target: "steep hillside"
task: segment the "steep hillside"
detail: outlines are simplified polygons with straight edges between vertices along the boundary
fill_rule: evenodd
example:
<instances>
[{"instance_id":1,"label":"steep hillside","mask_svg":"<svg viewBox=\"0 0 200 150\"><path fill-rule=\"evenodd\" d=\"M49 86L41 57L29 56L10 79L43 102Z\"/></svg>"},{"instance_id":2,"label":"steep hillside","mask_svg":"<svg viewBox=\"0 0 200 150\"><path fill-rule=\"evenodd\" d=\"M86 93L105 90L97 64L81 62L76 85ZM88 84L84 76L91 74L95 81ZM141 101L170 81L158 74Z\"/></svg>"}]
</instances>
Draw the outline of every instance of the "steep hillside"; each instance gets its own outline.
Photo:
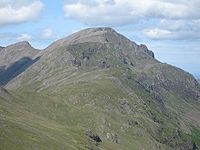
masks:
<instances>
[{"instance_id":1,"label":"steep hillside","mask_svg":"<svg viewBox=\"0 0 200 150\"><path fill-rule=\"evenodd\" d=\"M28 67L37 60L33 60L34 57L39 51L35 49L27 42L20 42L6 47L4 48L0 48L0 85L4 85L19 74L28 68Z\"/></svg>"},{"instance_id":2,"label":"steep hillside","mask_svg":"<svg viewBox=\"0 0 200 150\"><path fill-rule=\"evenodd\" d=\"M154 58L154 54L144 45L138 45L118 33L110 28L94 28L80 31L68 37L55 42L38 55L39 59L22 73L9 82L5 87L10 90L13 96L13 100L9 102L2 99L0 107L2 111L1 119L5 126L0 127L0 138L0 142L4 149L93 149L111 149L135 150L142 149L172 149L193 150L200 146L200 87L198 83L192 75L178 68L160 62Z\"/></svg>"}]
</instances>

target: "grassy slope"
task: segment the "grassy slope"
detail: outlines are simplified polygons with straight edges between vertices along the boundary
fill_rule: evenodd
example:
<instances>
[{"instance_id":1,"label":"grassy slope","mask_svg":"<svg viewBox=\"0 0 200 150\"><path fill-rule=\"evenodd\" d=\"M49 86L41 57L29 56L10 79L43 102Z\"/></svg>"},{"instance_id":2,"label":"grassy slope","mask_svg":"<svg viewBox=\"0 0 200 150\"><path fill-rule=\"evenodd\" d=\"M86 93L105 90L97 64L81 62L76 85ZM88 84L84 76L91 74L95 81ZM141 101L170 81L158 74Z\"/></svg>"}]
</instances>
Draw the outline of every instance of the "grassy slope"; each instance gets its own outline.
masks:
<instances>
[{"instance_id":1,"label":"grassy slope","mask_svg":"<svg viewBox=\"0 0 200 150\"><path fill-rule=\"evenodd\" d=\"M38 147L38 149L88 149L87 147L95 149L154 149L177 149L182 144L192 141L199 145L199 133L196 126L191 126L191 120L185 118L186 112L191 109L200 112L198 104L186 102L178 95L171 91L164 95L163 100L166 106L165 110L159 101L155 101L155 97L139 84L136 79L142 70L130 70L123 63L123 54L121 60L115 57L117 52L112 46L108 49L103 45L90 44L86 43L69 47L69 51L79 60L84 68L78 70L70 67L63 63L66 68L58 67L62 63L59 61L53 64L52 68L47 68L48 64L43 65L44 74L39 73L37 77L37 81L24 79L20 88L12 92L16 97L15 101L9 102L1 99L1 125L0 132L2 132L0 140L3 149L32 149ZM103 142L96 146L94 141L92 141L84 134L88 128L99 135ZM99 68L99 63L106 60L106 64L111 65L109 69L95 69L91 67ZM54 53L62 53L63 60L68 60L65 58L66 47ZM82 57L83 52L89 53L89 61L84 60ZM35 70L30 71L27 77L35 77ZM130 59L130 64L135 62L140 63L134 59L143 59L141 55L141 58ZM90 51L92 47L99 50L93 54ZM138 68L142 68L144 64L137 64ZM149 79L145 81L151 83L153 79Z\"/></svg>"},{"instance_id":2,"label":"grassy slope","mask_svg":"<svg viewBox=\"0 0 200 150\"><path fill-rule=\"evenodd\" d=\"M2 99L0 100L1 104L1 119L0 117L1 123L0 133L1 137L0 144L1 145L0 149L4 150L7 149L20 149L18 150L27 149L36 149L34 148L43 149L79 149L77 144L77 147L76 145L76 141L73 137L77 137L77 141L79 139L80 133L78 128L69 128L62 126L59 124L53 121L51 121L45 118L32 113L21 106L20 106L14 102L11 104ZM84 141L84 139L81 140Z\"/></svg>"},{"instance_id":3,"label":"grassy slope","mask_svg":"<svg viewBox=\"0 0 200 150\"><path fill-rule=\"evenodd\" d=\"M5 132L1 136L4 149L12 149L14 145L18 145L20 149L27 149L30 144L29 150L38 146L42 149L78 149L79 145L83 150L86 145L96 148L101 147L105 149L133 149L146 148L150 147L156 149L156 142L146 130L147 124L151 125L150 132L154 132L155 129L154 124L147 116L143 110L143 104L139 98L135 95L130 97L118 87L102 72L95 72L94 74L101 73L103 78L85 82L83 80L87 80L87 76L81 78L82 80L75 83L71 83L57 89L47 89L38 93L29 87L25 87L17 91L18 97L16 102L17 104L8 105L5 101L1 101L2 111L3 111L2 120L4 125L1 132ZM84 134L87 129L90 129L99 135L103 141L98 147L94 146L96 144L90 141ZM114 142L106 137L108 133L117 135L120 144ZM130 106L134 106L137 108L120 108L120 103L124 102L127 101ZM138 121L138 125L129 125L128 121ZM157 146L163 144L157 144Z\"/></svg>"},{"instance_id":4,"label":"grassy slope","mask_svg":"<svg viewBox=\"0 0 200 150\"><path fill-rule=\"evenodd\" d=\"M46 89L39 92L35 91L34 84L24 86L16 91L17 95L17 100L10 102L1 99L1 139L0 141L3 149L32 149L36 147L40 149L86 149L86 147L92 147L95 149L142 149L140 148L149 149L170 149L170 147L159 143L167 137L173 136L176 128L176 123L174 120L170 120L168 116L156 110L157 104L152 102L148 103L151 99L147 93L140 88L134 80L131 81L117 75L123 74L117 70L105 70L103 71L93 71L88 74L96 78L92 80L91 77L86 74L81 76L78 74L66 85ZM95 143L86 137L85 132L88 128L99 135L103 141L99 146L95 146ZM107 134L116 134L118 143L112 139L107 139ZM124 86L129 83L133 91L130 96L128 96L129 92L128 87ZM194 132L193 138L199 143L198 132ZM112 79L114 75L120 78L122 83L119 83ZM153 120L149 115L149 112L151 112L157 121ZM165 125L160 132L159 130L161 125ZM181 137L177 137L177 141L182 141ZM138 124L131 124L131 122L137 122ZM195 127L193 131L197 130Z\"/></svg>"}]
</instances>

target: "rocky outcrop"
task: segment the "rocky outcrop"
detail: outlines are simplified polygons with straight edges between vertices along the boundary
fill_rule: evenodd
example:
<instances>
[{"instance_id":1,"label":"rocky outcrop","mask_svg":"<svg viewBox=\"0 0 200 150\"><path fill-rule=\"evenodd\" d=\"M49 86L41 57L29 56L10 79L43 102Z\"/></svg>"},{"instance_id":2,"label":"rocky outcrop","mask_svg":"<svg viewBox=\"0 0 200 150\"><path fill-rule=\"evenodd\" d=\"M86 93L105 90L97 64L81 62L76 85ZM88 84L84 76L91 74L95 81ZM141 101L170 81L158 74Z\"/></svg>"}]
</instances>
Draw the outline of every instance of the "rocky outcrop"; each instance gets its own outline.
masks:
<instances>
[{"instance_id":1,"label":"rocky outcrop","mask_svg":"<svg viewBox=\"0 0 200 150\"><path fill-rule=\"evenodd\" d=\"M98 134L97 136L97 134L92 132L91 130L87 130L85 133L85 135L89 137L91 139L97 143L98 143L102 142L101 138L100 138Z\"/></svg>"},{"instance_id":2,"label":"rocky outcrop","mask_svg":"<svg viewBox=\"0 0 200 150\"><path fill-rule=\"evenodd\" d=\"M146 45L142 44L138 46L140 47L139 48L145 52L146 53L153 58L155 58L155 56L153 52L154 51L148 50L148 49Z\"/></svg>"}]
</instances>

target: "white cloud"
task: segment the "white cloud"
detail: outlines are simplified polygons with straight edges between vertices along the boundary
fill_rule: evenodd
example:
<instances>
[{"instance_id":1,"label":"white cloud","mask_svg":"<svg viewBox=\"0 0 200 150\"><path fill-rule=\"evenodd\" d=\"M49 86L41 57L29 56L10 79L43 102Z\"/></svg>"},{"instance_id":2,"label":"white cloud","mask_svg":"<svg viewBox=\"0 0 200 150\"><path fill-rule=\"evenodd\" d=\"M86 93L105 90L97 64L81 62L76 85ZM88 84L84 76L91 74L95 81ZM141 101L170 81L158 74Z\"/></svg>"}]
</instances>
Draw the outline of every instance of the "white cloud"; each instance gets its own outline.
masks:
<instances>
[{"instance_id":1,"label":"white cloud","mask_svg":"<svg viewBox=\"0 0 200 150\"><path fill-rule=\"evenodd\" d=\"M41 37L44 39L54 39L55 37L55 35L52 29L51 28L47 28L43 30L42 33Z\"/></svg>"},{"instance_id":2,"label":"white cloud","mask_svg":"<svg viewBox=\"0 0 200 150\"><path fill-rule=\"evenodd\" d=\"M174 34L168 30L167 30L156 28L148 30L145 32L145 34L146 36L152 39L163 39L174 38Z\"/></svg>"},{"instance_id":3,"label":"white cloud","mask_svg":"<svg viewBox=\"0 0 200 150\"><path fill-rule=\"evenodd\" d=\"M20 23L32 20L38 17L39 14L43 8L43 4L42 2L38 0L34 1L26 0L18 0L14 1L12 0L4 1L6 0L1 0L0 3L0 25L4 25L11 24Z\"/></svg>"},{"instance_id":4,"label":"white cloud","mask_svg":"<svg viewBox=\"0 0 200 150\"><path fill-rule=\"evenodd\" d=\"M17 37L17 41L30 41L32 38L32 36L26 33L25 33L21 34L21 35Z\"/></svg>"},{"instance_id":5,"label":"white cloud","mask_svg":"<svg viewBox=\"0 0 200 150\"><path fill-rule=\"evenodd\" d=\"M144 31L144 34L148 37L152 39L169 39L186 40L200 40L200 19L192 20L168 20L164 19L166 20L161 20L158 26L159 27L157 27L150 29Z\"/></svg>"},{"instance_id":6,"label":"white cloud","mask_svg":"<svg viewBox=\"0 0 200 150\"><path fill-rule=\"evenodd\" d=\"M179 1L175 0L96 0L92 1L86 0L74 0L67 3L63 6L64 12L66 17L75 19L83 23L88 25L99 26L119 26L131 24L135 26L141 22L146 22L140 28L141 31L144 31L144 35L152 39L189 39L200 38L200 15L199 11L200 7L200 0L183 0Z\"/></svg>"},{"instance_id":7,"label":"white cloud","mask_svg":"<svg viewBox=\"0 0 200 150\"><path fill-rule=\"evenodd\" d=\"M164 19L160 21L160 27L163 28L177 31L178 29L178 31L182 30L193 31L199 31L200 29L200 19L186 20L168 20Z\"/></svg>"},{"instance_id":8,"label":"white cloud","mask_svg":"<svg viewBox=\"0 0 200 150\"><path fill-rule=\"evenodd\" d=\"M106 0L103 1L99 0L95 0L96 3L92 5L86 1L79 1L75 3L65 3L64 8L65 16L73 18L90 25L103 25L101 24L110 25L117 25L126 24L132 22L139 19L150 18L156 18L177 19L193 19L200 18L200 14L198 11L200 7L200 1L195 0L191 1L187 1L185 0L177 2L173 0L138 0Z\"/></svg>"}]
</instances>

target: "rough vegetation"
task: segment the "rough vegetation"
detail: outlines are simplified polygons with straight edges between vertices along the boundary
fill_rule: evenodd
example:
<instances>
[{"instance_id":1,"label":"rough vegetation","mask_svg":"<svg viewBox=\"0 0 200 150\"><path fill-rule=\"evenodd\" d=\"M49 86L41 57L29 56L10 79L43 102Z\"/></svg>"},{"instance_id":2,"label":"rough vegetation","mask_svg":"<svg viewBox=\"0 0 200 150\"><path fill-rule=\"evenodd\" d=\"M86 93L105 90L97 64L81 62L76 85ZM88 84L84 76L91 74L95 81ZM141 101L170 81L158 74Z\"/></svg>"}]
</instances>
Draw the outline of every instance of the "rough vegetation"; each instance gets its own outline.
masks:
<instances>
[{"instance_id":1,"label":"rough vegetation","mask_svg":"<svg viewBox=\"0 0 200 150\"><path fill-rule=\"evenodd\" d=\"M138 45L109 28L96 28L83 30L68 37L57 41L33 57L38 59L9 81L0 91L0 149L17 149L21 150L34 149L71 149L91 149L98 150L103 149L107 150L118 149L128 150L151 149L171 149L194 150L200 148L200 86L193 76L186 72L178 68L160 62L154 58L154 54L144 45Z\"/></svg>"}]
</instances>

